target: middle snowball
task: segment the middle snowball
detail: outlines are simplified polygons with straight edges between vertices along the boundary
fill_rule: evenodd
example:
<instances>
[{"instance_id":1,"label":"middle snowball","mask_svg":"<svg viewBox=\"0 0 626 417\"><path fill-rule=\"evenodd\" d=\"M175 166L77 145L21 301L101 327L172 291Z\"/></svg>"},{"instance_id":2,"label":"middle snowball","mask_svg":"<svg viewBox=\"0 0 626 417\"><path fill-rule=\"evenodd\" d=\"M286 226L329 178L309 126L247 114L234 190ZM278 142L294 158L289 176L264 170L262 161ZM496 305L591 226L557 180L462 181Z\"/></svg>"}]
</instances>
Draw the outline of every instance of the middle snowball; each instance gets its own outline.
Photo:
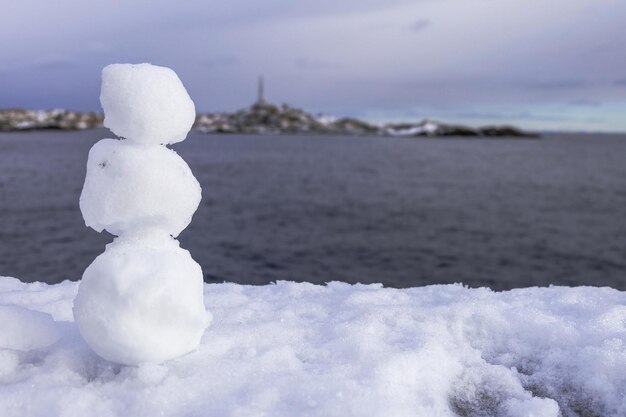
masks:
<instances>
[{"instance_id":1,"label":"middle snowball","mask_svg":"<svg viewBox=\"0 0 626 417\"><path fill-rule=\"evenodd\" d=\"M104 229L115 235L143 228L158 228L175 237L188 226L201 200L201 187L184 160L175 152L163 146L150 146L138 145L125 140L103 139L93 146L88 157L86 178L80 198L80 207L86 225L100 232Z\"/></svg>"}]
</instances>

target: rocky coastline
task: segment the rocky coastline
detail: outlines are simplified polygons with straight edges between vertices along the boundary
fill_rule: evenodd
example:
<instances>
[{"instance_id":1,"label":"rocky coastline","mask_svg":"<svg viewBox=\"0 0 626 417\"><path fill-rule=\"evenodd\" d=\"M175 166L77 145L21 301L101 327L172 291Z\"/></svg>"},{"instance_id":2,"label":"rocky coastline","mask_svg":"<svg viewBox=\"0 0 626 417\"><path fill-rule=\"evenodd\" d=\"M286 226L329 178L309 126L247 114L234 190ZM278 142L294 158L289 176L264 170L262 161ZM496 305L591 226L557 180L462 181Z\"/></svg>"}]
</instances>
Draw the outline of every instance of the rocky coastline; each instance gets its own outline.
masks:
<instances>
[{"instance_id":1,"label":"rocky coastline","mask_svg":"<svg viewBox=\"0 0 626 417\"><path fill-rule=\"evenodd\" d=\"M248 108L230 113L202 113L197 115L194 127L199 132L221 134L310 134L365 136L411 137L444 137L449 136L472 137L539 137L536 133L524 131L512 126L488 126L476 128L460 125L456 125L427 120L415 123L392 123L380 125L370 123L354 118L338 118L320 115L316 116L285 104L276 106L261 99ZM48 129L71 130L80 130L102 127L103 115L95 112L80 112L61 109L47 110L8 109L0 111L0 131L19 131Z\"/></svg>"},{"instance_id":2,"label":"rocky coastline","mask_svg":"<svg viewBox=\"0 0 626 417\"><path fill-rule=\"evenodd\" d=\"M427 120L415 123L402 123L377 125L353 118L336 118L322 115L314 116L304 111L285 104L279 106L263 101L258 101L250 107L233 113L209 114L199 114L194 127L202 132L211 133L279 134L283 133L298 134L331 134L338 135L371 136L437 137L445 136L482 137L538 137L537 133L527 132L512 126L490 126L475 128L459 125L448 124Z\"/></svg>"},{"instance_id":3,"label":"rocky coastline","mask_svg":"<svg viewBox=\"0 0 626 417\"><path fill-rule=\"evenodd\" d=\"M12 131L35 130L49 129L68 130L81 130L102 127L103 115L95 112L79 112L62 109L42 110L10 109L5 110L0 110L0 131Z\"/></svg>"}]
</instances>

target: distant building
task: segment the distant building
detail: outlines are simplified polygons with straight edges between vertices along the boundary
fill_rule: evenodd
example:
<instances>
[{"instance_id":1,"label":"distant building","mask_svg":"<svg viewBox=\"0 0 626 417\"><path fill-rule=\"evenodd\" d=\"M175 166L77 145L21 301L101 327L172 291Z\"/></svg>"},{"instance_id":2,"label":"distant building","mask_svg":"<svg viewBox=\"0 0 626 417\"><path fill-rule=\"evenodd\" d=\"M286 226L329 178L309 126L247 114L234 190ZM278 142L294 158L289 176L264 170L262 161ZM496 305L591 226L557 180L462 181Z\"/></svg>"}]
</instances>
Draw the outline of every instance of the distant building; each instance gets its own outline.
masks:
<instances>
[{"instance_id":1,"label":"distant building","mask_svg":"<svg viewBox=\"0 0 626 417\"><path fill-rule=\"evenodd\" d=\"M263 76L259 76L258 81L258 91L257 104L266 104L266 102L264 96L264 80Z\"/></svg>"}]
</instances>

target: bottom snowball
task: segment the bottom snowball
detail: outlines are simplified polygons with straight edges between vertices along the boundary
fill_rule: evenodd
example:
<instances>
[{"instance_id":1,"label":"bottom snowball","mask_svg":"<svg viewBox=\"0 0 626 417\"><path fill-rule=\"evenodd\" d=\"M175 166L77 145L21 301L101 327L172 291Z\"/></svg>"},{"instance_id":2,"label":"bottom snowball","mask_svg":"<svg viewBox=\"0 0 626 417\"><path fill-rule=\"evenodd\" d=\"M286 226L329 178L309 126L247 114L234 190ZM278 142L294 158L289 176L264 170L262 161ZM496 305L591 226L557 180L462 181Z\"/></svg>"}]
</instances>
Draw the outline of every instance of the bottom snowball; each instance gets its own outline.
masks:
<instances>
[{"instance_id":1,"label":"bottom snowball","mask_svg":"<svg viewBox=\"0 0 626 417\"><path fill-rule=\"evenodd\" d=\"M85 270L73 308L75 320L84 339L99 356L111 361L128 365L137 365L143 363L158 363L186 354L199 346L200 340L211 319L203 304L203 275L200 267L191 257L188 251L180 248L177 241L168 236L160 239L145 241L118 239L107 246L106 250Z\"/></svg>"}]
</instances>

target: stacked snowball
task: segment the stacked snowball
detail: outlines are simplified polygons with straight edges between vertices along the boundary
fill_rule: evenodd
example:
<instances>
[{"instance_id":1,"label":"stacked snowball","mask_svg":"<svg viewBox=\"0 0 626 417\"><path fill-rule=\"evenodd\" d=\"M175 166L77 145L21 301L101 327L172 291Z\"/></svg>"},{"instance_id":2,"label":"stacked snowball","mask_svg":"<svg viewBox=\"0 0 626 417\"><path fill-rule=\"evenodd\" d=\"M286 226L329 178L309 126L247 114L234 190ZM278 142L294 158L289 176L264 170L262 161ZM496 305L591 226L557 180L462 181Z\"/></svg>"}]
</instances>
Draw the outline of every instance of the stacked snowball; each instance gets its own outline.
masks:
<instances>
[{"instance_id":1,"label":"stacked snowball","mask_svg":"<svg viewBox=\"0 0 626 417\"><path fill-rule=\"evenodd\" d=\"M203 275L200 267L175 239L189 224L201 198L201 188L185 161L176 153L165 146L184 140L195 119L195 107L176 73L168 68L144 64L114 64L105 67L102 73L102 87L100 99L105 113L104 125L123 139L103 139L93 146L88 157L86 178L80 199L80 206L86 225L100 232L104 229L117 237L84 272L74 304L74 316L82 336L95 352L106 359L123 364L157 363L180 356L196 348L211 319L203 304Z\"/></svg>"}]
</instances>

